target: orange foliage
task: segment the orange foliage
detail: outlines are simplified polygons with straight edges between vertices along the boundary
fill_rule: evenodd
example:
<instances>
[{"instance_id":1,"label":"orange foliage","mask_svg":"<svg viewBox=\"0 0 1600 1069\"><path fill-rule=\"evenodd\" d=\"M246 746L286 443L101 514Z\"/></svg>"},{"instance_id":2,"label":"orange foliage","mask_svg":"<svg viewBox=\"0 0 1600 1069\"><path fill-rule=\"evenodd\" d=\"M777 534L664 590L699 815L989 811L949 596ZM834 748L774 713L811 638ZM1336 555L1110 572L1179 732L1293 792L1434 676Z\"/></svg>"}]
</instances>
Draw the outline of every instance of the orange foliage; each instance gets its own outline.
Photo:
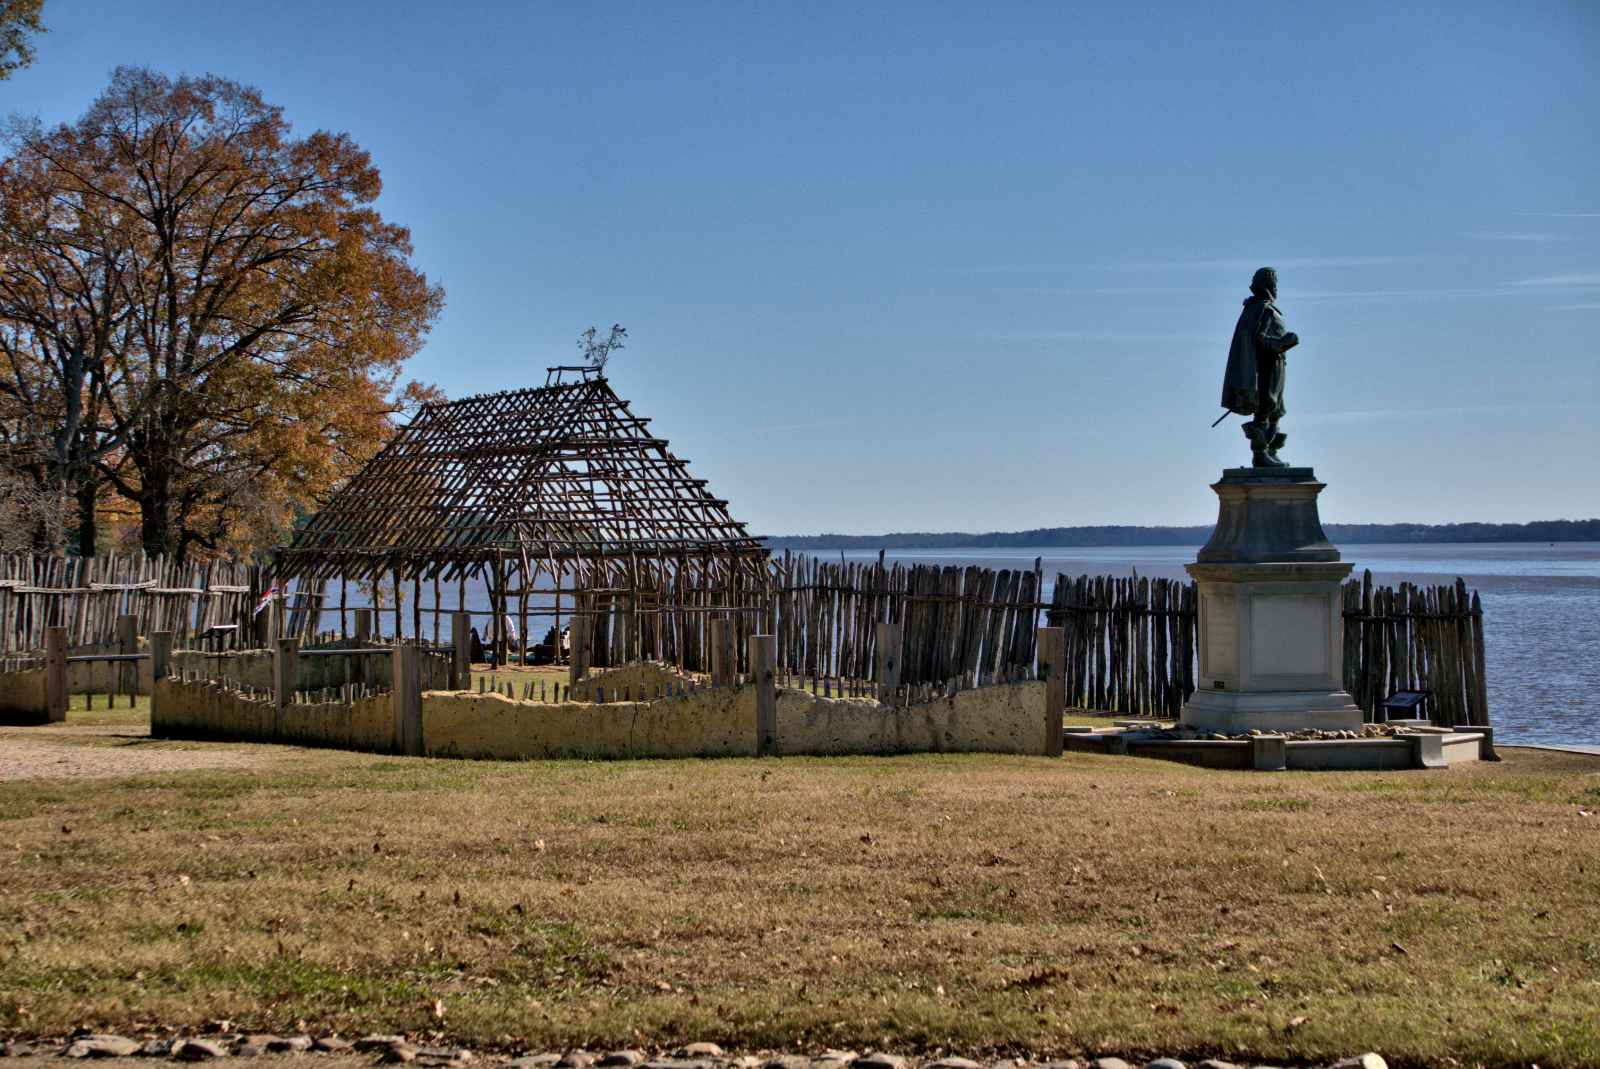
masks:
<instances>
[{"instance_id":1,"label":"orange foliage","mask_svg":"<svg viewBox=\"0 0 1600 1069\"><path fill-rule=\"evenodd\" d=\"M47 272L53 283L92 291L101 329L97 373L81 386L94 397L97 468L113 490L139 508L139 540L148 552L174 554L259 547L275 542L291 519L376 451L392 431L391 416L426 388L399 385L400 370L442 308L443 292L412 266L409 231L382 219L372 206L382 188L378 170L348 135L318 131L296 139L280 109L264 102L256 90L215 76L171 79L147 70L123 68L79 123L23 135L19 151L0 172L1 191L21 210L31 256L50 255L70 269Z\"/></svg>"}]
</instances>

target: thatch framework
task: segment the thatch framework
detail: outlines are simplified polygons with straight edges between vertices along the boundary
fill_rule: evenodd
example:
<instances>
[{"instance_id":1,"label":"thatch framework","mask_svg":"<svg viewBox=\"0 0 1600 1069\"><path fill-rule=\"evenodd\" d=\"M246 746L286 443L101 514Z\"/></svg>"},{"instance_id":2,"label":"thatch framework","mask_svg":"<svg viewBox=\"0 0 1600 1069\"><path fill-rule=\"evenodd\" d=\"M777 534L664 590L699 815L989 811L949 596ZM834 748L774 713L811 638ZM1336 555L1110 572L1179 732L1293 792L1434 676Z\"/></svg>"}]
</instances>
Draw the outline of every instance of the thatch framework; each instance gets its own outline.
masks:
<instances>
[{"instance_id":1,"label":"thatch framework","mask_svg":"<svg viewBox=\"0 0 1600 1069\"><path fill-rule=\"evenodd\" d=\"M462 590L455 609L462 610L468 578L485 578L496 615L562 614L561 599L572 599L567 612L586 614L653 611L633 594L648 592L657 612L666 607L661 591L674 590L708 608L728 595L766 585L769 553L687 467L614 390L603 374L591 368L551 368L543 387L480 395L427 406L280 549L275 566L280 581L295 580L302 589L322 589L329 580L407 584L417 591L411 610L420 615L424 582L434 590L434 614L451 610L439 593L442 582Z\"/></svg>"}]
</instances>

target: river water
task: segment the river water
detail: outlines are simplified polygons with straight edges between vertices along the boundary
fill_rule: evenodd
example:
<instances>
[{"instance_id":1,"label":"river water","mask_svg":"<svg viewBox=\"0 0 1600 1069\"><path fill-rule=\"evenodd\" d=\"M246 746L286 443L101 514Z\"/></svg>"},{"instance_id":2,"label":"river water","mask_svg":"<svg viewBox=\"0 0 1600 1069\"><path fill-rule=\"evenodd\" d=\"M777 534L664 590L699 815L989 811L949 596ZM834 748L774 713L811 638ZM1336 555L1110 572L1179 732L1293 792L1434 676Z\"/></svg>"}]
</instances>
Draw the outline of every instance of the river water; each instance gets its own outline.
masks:
<instances>
[{"instance_id":1,"label":"river water","mask_svg":"<svg viewBox=\"0 0 1600 1069\"><path fill-rule=\"evenodd\" d=\"M1600 543L1542 543L1380 544L1340 546L1343 559L1373 573L1376 584L1393 586L1405 580L1421 585L1447 584L1459 576L1483 597L1489 714L1499 742L1600 745ZM1047 583L1057 575L1100 574L1187 578L1182 565L1193 560L1198 546L1134 546L1126 547L889 550L886 556L897 561L1027 569L1041 556ZM845 551L849 559L876 559L876 551Z\"/></svg>"}]
</instances>

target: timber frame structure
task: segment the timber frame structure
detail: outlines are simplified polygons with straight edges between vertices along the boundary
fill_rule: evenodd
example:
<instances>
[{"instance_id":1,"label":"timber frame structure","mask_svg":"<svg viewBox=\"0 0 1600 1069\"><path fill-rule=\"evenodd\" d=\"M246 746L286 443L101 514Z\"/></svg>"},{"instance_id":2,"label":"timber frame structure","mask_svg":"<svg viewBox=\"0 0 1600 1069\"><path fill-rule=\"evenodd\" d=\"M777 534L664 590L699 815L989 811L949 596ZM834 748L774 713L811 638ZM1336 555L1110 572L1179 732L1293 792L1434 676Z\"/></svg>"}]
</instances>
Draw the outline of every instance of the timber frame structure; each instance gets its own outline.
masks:
<instances>
[{"instance_id":1,"label":"timber frame structure","mask_svg":"<svg viewBox=\"0 0 1600 1069\"><path fill-rule=\"evenodd\" d=\"M432 586L435 616L452 611L441 603L441 582L462 591L454 611L465 611L465 582L481 576L488 586L495 628L519 610L524 620L531 614L579 617L616 614L627 639L620 652L631 656L667 653L660 642L643 642L640 614L733 612L770 583L770 553L687 468L595 368L549 368L544 386L427 405L278 552L274 568L279 589L295 579L302 590L322 590L329 580L393 583L398 594L410 582L414 636L423 637L423 583ZM396 634L403 632L398 595L394 600Z\"/></svg>"}]
</instances>

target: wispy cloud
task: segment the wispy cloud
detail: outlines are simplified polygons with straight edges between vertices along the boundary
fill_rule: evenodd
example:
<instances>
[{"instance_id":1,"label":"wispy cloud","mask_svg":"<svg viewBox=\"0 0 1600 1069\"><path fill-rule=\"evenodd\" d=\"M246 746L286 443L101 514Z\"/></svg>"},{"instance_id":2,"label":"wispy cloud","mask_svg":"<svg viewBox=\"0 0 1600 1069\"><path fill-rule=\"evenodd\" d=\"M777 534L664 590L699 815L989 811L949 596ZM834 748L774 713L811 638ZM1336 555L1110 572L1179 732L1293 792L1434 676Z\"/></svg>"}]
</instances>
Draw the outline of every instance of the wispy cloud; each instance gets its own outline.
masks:
<instances>
[{"instance_id":1,"label":"wispy cloud","mask_svg":"<svg viewBox=\"0 0 1600 1069\"><path fill-rule=\"evenodd\" d=\"M1070 271L1146 271L1154 270L1251 271L1263 265L1269 265L1279 269L1307 269L1360 267L1418 263L1426 261L1423 257L1407 256L1277 257L1264 254L1254 258L1222 258L1208 259L1174 258L1107 264L994 264L970 268L976 274L1040 274Z\"/></svg>"},{"instance_id":2,"label":"wispy cloud","mask_svg":"<svg viewBox=\"0 0 1600 1069\"><path fill-rule=\"evenodd\" d=\"M1134 342L1155 343L1187 343L1213 340L1211 335L1197 332L1163 332L1102 329L1058 329L1049 330L991 333L977 336L976 341L994 343L1029 343L1067 341Z\"/></svg>"},{"instance_id":3,"label":"wispy cloud","mask_svg":"<svg viewBox=\"0 0 1600 1069\"><path fill-rule=\"evenodd\" d=\"M1554 310L1561 311L1600 311L1600 302L1594 302L1592 303L1582 303L1553 306Z\"/></svg>"},{"instance_id":4,"label":"wispy cloud","mask_svg":"<svg viewBox=\"0 0 1600 1069\"><path fill-rule=\"evenodd\" d=\"M1582 218L1600 218L1600 211L1571 211L1559 212L1537 211L1519 211L1516 215L1532 217L1577 219Z\"/></svg>"},{"instance_id":5,"label":"wispy cloud","mask_svg":"<svg viewBox=\"0 0 1600 1069\"><path fill-rule=\"evenodd\" d=\"M1280 296L1283 305L1299 301L1326 303L1350 303L1371 304L1492 298L1518 295L1524 292L1502 287L1487 288L1384 290L1358 291L1309 291L1301 292L1287 289Z\"/></svg>"},{"instance_id":6,"label":"wispy cloud","mask_svg":"<svg viewBox=\"0 0 1600 1069\"><path fill-rule=\"evenodd\" d=\"M1015 292L1038 296L1137 296L1150 295L1205 294L1214 293L1218 287L1166 287L1129 286L1125 287L1028 287Z\"/></svg>"},{"instance_id":7,"label":"wispy cloud","mask_svg":"<svg viewBox=\"0 0 1600 1069\"><path fill-rule=\"evenodd\" d=\"M1307 425L1341 425L1401 421L1422 417L1449 417L1467 415L1505 415L1560 411L1592 411L1600 408L1600 404L1521 404L1475 405L1377 409L1303 413L1294 417L1296 422Z\"/></svg>"},{"instance_id":8,"label":"wispy cloud","mask_svg":"<svg viewBox=\"0 0 1600 1069\"><path fill-rule=\"evenodd\" d=\"M1574 236L1543 233L1530 233L1479 231L1466 233L1466 237L1479 240L1533 243L1568 242L1576 240Z\"/></svg>"},{"instance_id":9,"label":"wispy cloud","mask_svg":"<svg viewBox=\"0 0 1600 1069\"><path fill-rule=\"evenodd\" d=\"M1425 258L1413 256L1276 257L1265 255L1256 258L1198 259L1178 259L1147 261L1114 265L1117 270L1252 270L1265 264L1280 269L1309 269L1359 267L1421 263Z\"/></svg>"},{"instance_id":10,"label":"wispy cloud","mask_svg":"<svg viewBox=\"0 0 1600 1069\"><path fill-rule=\"evenodd\" d=\"M1575 273L1544 276L1513 281L1511 285L1521 287L1561 288L1578 288L1600 286L1600 273L1590 272L1586 273Z\"/></svg>"}]
</instances>

